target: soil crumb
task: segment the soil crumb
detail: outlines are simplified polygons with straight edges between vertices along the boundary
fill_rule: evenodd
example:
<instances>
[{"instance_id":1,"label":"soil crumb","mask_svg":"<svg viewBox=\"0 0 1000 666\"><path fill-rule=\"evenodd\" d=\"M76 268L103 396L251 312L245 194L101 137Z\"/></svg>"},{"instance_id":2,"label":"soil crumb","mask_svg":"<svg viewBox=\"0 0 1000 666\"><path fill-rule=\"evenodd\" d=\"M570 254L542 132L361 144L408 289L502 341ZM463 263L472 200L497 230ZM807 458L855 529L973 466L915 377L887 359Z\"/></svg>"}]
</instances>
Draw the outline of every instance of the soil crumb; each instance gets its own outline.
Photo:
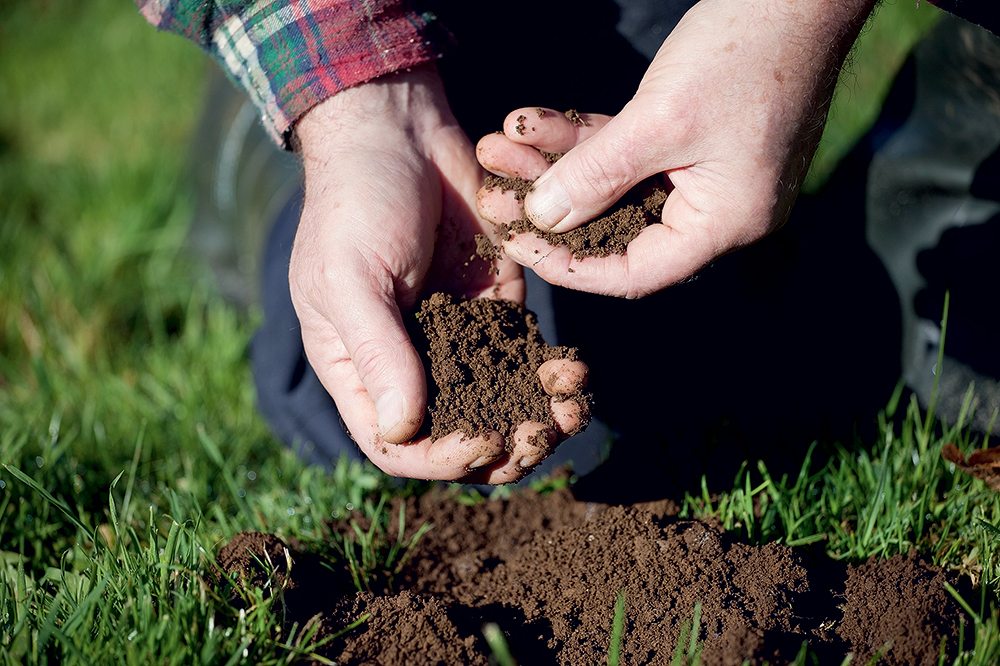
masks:
<instances>
[{"instance_id":1,"label":"soil crumb","mask_svg":"<svg viewBox=\"0 0 1000 666\"><path fill-rule=\"evenodd\" d=\"M489 274L498 274L499 271L495 263L501 256L501 248L493 244L489 237L483 234L476 234L474 238L476 245L476 253L470 258L470 262L476 255L490 264Z\"/></svg>"},{"instance_id":2,"label":"soil crumb","mask_svg":"<svg viewBox=\"0 0 1000 666\"><path fill-rule=\"evenodd\" d=\"M513 425L532 420L555 427L550 408L550 397L545 393L538 375L538 367L546 361L557 358L579 359L578 349L568 347L552 347L545 343L538 328L536 315L512 301L483 298L463 301L439 292L424 301L417 316L420 328L411 331L411 338L424 360L428 375L429 401L429 434L434 440L456 431L473 438L489 430L497 431L506 438L509 449L513 447ZM568 397L589 409L590 395L580 390Z\"/></svg>"},{"instance_id":3,"label":"soil crumb","mask_svg":"<svg viewBox=\"0 0 1000 666\"><path fill-rule=\"evenodd\" d=\"M660 222L663 205L668 193L654 177L643 181L627 193L603 215L582 226L565 233L542 232L532 224L522 210L521 218L499 226L502 240L509 240L513 234L533 232L553 246L567 246L578 260L589 256L604 257L613 254L625 255L628 244L647 226ZM514 190L516 199L522 202L532 188L532 183L518 177L506 178L488 175L485 186L506 191Z\"/></svg>"},{"instance_id":4,"label":"soil crumb","mask_svg":"<svg viewBox=\"0 0 1000 666\"><path fill-rule=\"evenodd\" d=\"M775 544L750 545L705 523L676 519L677 507L669 502L646 505L610 506L576 501L566 488L543 495L529 491L504 499L461 504L446 490L395 501L388 533L397 533L400 503L405 511L405 531L409 536L426 523L432 524L395 580L398 589L359 593L351 590L346 564L312 567L298 564L301 556L293 551L290 576L296 588L314 590L326 600L322 606L285 597L285 623L302 625L319 612L320 639L369 614L358 627L321 648L321 654L339 664L488 664L492 655L482 636L482 624L493 621L501 627L517 663L576 665L606 662L614 604L619 591L625 591L626 609L621 664L670 664L677 644L699 608L697 640L703 645L702 665L790 663L807 640L821 663L840 664L847 653L855 654L853 663L862 663L889 643L878 664L937 664L942 638L949 661L956 656L961 609L944 589L945 573L912 554L852 567L806 551ZM219 555L220 567L247 552L240 534ZM330 527L336 531L352 529L343 521ZM272 548L256 536L251 544Z\"/></svg>"},{"instance_id":5,"label":"soil crumb","mask_svg":"<svg viewBox=\"0 0 1000 666\"><path fill-rule=\"evenodd\" d=\"M526 128L524 121L528 118L524 115L519 115L516 119L517 124L515 126L515 130L518 134L523 136Z\"/></svg>"},{"instance_id":6,"label":"soil crumb","mask_svg":"<svg viewBox=\"0 0 1000 666\"><path fill-rule=\"evenodd\" d=\"M581 127L590 126L581 116L578 111L574 109L570 109L565 112L565 117L571 121L574 126Z\"/></svg>"}]
</instances>

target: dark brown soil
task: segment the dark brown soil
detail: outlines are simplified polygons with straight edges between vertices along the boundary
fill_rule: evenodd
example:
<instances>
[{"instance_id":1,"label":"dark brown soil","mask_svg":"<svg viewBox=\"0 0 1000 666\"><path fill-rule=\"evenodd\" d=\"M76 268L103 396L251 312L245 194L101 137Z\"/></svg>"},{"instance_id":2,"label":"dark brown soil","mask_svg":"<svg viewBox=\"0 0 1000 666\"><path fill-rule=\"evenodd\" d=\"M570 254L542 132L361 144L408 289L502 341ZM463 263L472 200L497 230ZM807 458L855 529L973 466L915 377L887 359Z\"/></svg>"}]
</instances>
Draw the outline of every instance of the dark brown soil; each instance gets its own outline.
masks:
<instances>
[{"instance_id":1,"label":"dark brown soil","mask_svg":"<svg viewBox=\"0 0 1000 666\"><path fill-rule=\"evenodd\" d=\"M575 126L579 127L588 126L588 124L581 116L578 111L574 109L570 109L565 112L565 117L571 121Z\"/></svg>"},{"instance_id":2,"label":"dark brown soil","mask_svg":"<svg viewBox=\"0 0 1000 666\"><path fill-rule=\"evenodd\" d=\"M554 246L567 245L577 259L593 256L602 257L614 254L625 254L628 245L646 227L659 221L667 193L660 182L653 178L642 182L631 190L603 215L582 226L567 232L557 234L538 230L524 214L518 219L500 226L500 237L507 241L513 234L532 232ZM506 191L513 190L517 199L522 201L532 187L532 183L518 177L508 178L488 175L485 185ZM562 154L543 153L548 161L556 161Z\"/></svg>"},{"instance_id":3,"label":"dark brown soil","mask_svg":"<svg viewBox=\"0 0 1000 666\"><path fill-rule=\"evenodd\" d=\"M944 589L945 573L913 554L851 567L815 554L774 544L750 546L704 523L675 519L671 503L617 507L575 501L567 489L543 496L533 493L467 506L437 492L406 500L407 534L425 522L433 524L396 580L395 591L354 592L343 566L316 566L317 557L296 552L284 598L287 623L304 622L320 611L321 632L333 632L368 614L362 625L327 646L324 655L340 664L488 664L490 653L480 630L485 621L500 625L519 664L606 664L615 598L624 589L626 614L622 664L670 664L683 626L701 605L698 638L703 644L702 664L788 663L807 640L823 663L838 663L851 651L859 664L888 644L880 664L936 664L942 638L950 655L956 653L960 608ZM219 554L219 564L228 571L253 571L256 563L246 551L284 553L277 537L241 533Z\"/></svg>"},{"instance_id":4,"label":"dark brown soil","mask_svg":"<svg viewBox=\"0 0 1000 666\"><path fill-rule=\"evenodd\" d=\"M527 119L525 115L521 115L516 119L517 123L515 127L515 131L520 135L524 135L525 126L523 121Z\"/></svg>"},{"instance_id":5,"label":"dark brown soil","mask_svg":"<svg viewBox=\"0 0 1000 666\"><path fill-rule=\"evenodd\" d=\"M554 426L549 397L544 391L537 373L539 366L547 360L558 358L578 359L576 348L548 346L543 340L534 314L512 301L489 299L458 300L439 292L423 302L417 317L420 329L411 331L411 337L427 366L429 394L429 435L436 439L458 430L471 438L491 429L506 437L509 446L513 445L513 427L527 420ZM589 394L579 391L564 398L576 400L585 407L590 404Z\"/></svg>"}]
</instances>

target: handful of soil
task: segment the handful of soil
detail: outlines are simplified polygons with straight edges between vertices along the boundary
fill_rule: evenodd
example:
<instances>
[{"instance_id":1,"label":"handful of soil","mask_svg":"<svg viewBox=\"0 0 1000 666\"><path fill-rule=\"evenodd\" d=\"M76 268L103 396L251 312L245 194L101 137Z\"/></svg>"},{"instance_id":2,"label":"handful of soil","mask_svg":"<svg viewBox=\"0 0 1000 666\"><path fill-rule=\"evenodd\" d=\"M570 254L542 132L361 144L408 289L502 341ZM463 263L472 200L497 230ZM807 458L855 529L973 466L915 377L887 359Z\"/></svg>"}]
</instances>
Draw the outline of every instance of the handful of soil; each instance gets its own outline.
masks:
<instances>
[{"instance_id":1,"label":"handful of soil","mask_svg":"<svg viewBox=\"0 0 1000 666\"><path fill-rule=\"evenodd\" d=\"M657 178L649 178L636 185L602 216L573 230L563 233L543 232L534 226L522 209L521 218L500 226L501 238L506 241L513 235L530 231L547 241L552 246L566 245L578 260L588 256L603 257L613 254L624 255L628 245L646 227L660 221L663 206L668 194ZM517 199L522 202L532 188L532 182L518 177L506 178L488 175L484 185L489 188L499 187L503 191L513 190Z\"/></svg>"},{"instance_id":2,"label":"handful of soil","mask_svg":"<svg viewBox=\"0 0 1000 666\"><path fill-rule=\"evenodd\" d=\"M424 361L428 377L428 416L422 429L435 440L458 430L469 437L477 437L490 429L505 437L508 449L513 449L514 429L523 421L534 421L555 427L550 407L550 396L545 393L537 373L539 366L546 361L559 358L578 360L578 352L576 348L548 346L541 336L535 315L515 302L482 298L467 300L454 299L449 295L438 293L423 301L416 319L416 330L410 331L413 342ZM590 407L590 395L580 389L562 398L575 400L583 407ZM585 423L567 437L583 430Z\"/></svg>"}]
</instances>

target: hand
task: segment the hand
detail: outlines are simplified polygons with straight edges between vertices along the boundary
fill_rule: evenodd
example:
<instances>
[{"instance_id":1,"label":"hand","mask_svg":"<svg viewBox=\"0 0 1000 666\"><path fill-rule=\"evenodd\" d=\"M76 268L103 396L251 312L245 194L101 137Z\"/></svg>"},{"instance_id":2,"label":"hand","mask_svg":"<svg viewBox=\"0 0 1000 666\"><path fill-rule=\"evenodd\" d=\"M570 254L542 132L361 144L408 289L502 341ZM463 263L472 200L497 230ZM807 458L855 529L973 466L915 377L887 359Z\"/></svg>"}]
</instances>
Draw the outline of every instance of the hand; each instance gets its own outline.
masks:
<instances>
[{"instance_id":1,"label":"hand","mask_svg":"<svg viewBox=\"0 0 1000 666\"><path fill-rule=\"evenodd\" d=\"M491 483L511 482L526 473L521 463L534 463L547 455L527 443L542 424L522 423L515 434L515 450L507 452L499 432L468 440L458 432L432 442L428 437L413 441L426 412L427 389L423 366L404 329L402 312L413 308L423 295L438 290L465 297L488 295L524 302L524 280L519 267L509 260L501 262L499 276L489 274L487 262L468 260L475 251L474 234L490 232L476 214L472 203L483 178L471 144L450 113L436 69L422 67L344 91L311 110L297 125L306 179L305 203L291 258L289 281L307 356L357 443L373 463L391 475L430 479L467 479ZM560 430L569 431L576 427L571 415L556 416Z\"/></svg>"},{"instance_id":2,"label":"hand","mask_svg":"<svg viewBox=\"0 0 1000 666\"><path fill-rule=\"evenodd\" d=\"M477 149L479 161L491 172L537 180L523 203L526 214L538 228L563 233L594 219L643 178L663 173L670 193L662 212L662 224L651 225L629 244L626 254L575 261L566 248L554 248L532 234L519 234L504 245L507 254L549 282L591 292L637 298L688 278L720 255L754 242L781 225L787 218L822 131L839 69L875 0L811 0L803 3L784 0L702 0L686 14L656 55L631 102L614 118L583 114L586 125L572 122L561 113L547 110L541 118L534 107L516 110L506 118L503 135L484 136ZM511 192L482 191L477 202L481 214L495 223L504 223L521 214ZM567 154L552 166L533 149Z\"/></svg>"}]
</instances>

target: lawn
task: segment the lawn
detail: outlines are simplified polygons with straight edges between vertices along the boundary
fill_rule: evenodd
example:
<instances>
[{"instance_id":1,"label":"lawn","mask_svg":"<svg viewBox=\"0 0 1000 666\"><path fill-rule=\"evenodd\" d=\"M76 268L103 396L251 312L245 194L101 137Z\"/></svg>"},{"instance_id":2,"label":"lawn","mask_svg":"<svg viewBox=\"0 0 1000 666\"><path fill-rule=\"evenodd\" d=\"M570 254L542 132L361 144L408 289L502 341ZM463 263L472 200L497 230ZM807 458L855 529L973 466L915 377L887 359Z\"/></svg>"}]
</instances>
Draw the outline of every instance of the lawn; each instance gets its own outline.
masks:
<instances>
[{"instance_id":1,"label":"lawn","mask_svg":"<svg viewBox=\"0 0 1000 666\"><path fill-rule=\"evenodd\" d=\"M283 626L263 591L241 609L211 584L210 564L223 543L239 530L263 530L319 548L330 548L327 524L384 497L420 492L424 485L395 486L370 466L341 462L331 471L305 467L272 436L256 410L246 351L258 313L238 311L221 301L208 274L182 250L193 201L184 166L210 62L180 38L155 33L126 0L49 1L0 4L0 256L0 506L0 659L5 663L291 663L312 653L310 633ZM942 424L913 404L898 404L889 396L879 439L860 453L845 448L829 465L804 466L800 477L775 479L751 460L728 494L686 498L681 516L713 519L752 543L775 541L795 545L823 542L830 556L856 562L917 549L979 586L963 603L976 623L977 641L955 663L993 664L1000 639L995 601L1000 500L984 486L940 460L941 445L955 441L966 451L987 445L958 424ZM936 16L929 6L915 13L887 4L870 27L841 86L809 185L816 188L872 119L906 50Z\"/></svg>"}]
</instances>

